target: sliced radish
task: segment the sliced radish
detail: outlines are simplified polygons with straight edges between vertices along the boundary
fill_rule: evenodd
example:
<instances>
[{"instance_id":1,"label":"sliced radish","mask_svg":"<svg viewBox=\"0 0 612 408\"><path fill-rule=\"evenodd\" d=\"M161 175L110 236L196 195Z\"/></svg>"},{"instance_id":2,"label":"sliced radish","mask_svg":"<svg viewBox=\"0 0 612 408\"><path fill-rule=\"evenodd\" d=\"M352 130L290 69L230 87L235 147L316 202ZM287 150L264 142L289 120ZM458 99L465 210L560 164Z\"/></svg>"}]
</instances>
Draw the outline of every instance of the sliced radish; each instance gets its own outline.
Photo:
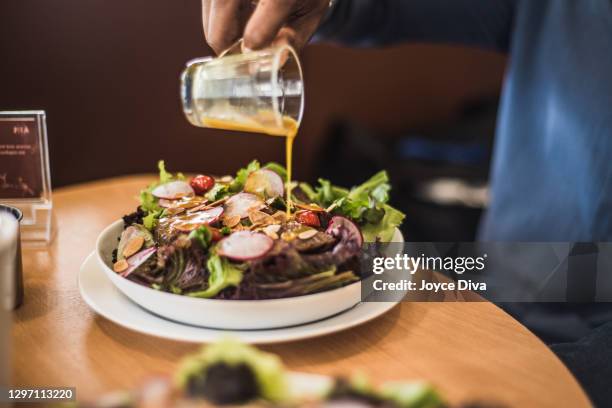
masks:
<instances>
[{"instance_id":1,"label":"sliced radish","mask_svg":"<svg viewBox=\"0 0 612 408\"><path fill-rule=\"evenodd\" d=\"M192 187L187 182L183 181L174 181L167 183L163 184L153 189L152 194L156 197L161 199L172 200L178 199L182 197L194 195L195 193Z\"/></svg>"},{"instance_id":2,"label":"sliced radish","mask_svg":"<svg viewBox=\"0 0 612 408\"><path fill-rule=\"evenodd\" d=\"M261 198L254 194L242 192L231 197L225 202L225 216L228 217L238 216L241 218L247 217L251 211L258 210L264 207L265 204Z\"/></svg>"},{"instance_id":3,"label":"sliced radish","mask_svg":"<svg viewBox=\"0 0 612 408\"><path fill-rule=\"evenodd\" d=\"M217 245L219 255L238 261L245 261L259 258L267 254L272 248L274 243L272 239L266 235L261 233L249 231L238 231L223 239Z\"/></svg>"},{"instance_id":4,"label":"sliced radish","mask_svg":"<svg viewBox=\"0 0 612 408\"><path fill-rule=\"evenodd\" d=\"M216 207L203 211L197 212L189 217L190 222L201 224L211 224L219 220L222 215L224 211L223 207Z\"/></svg>"},{"instance_id":5,"label":"sliced radish","mask_svg":"<svg viewBox=\"0 0 612 408\"><path fill-rule=\"evenodd\" d=\"M326 233L338 238L342 237L344 231L346 231L347 236L348 240L355 240L360 247L363 243L363 237L361 231L357 225L352 221L345 217L339 216L333 216L330 221L326 230Z\"/></svg>"},{"instance_id":6,"label":"sliced radish","mask_svg":"<svg viewBox=\"0 0 612 408\"><path fill-rule=\"evenodd\" d=\"M127 269L121 273L121 276L127 277L140 266L146 261L158 250L154 247L149 247L151 248L144 249L128 258L127 259L128 265L129 265Z\"/></svg>"},{"instance_id":7,"label":"sliced radish","mask_svg":"<svg viewBox=\"0 0 612 408\"><path fill-rule=\"evenodd\" d=\"M190 231L199 227L203 225L208 225L218 221L224 212L223 207L215 207L210 209L203 211L192 213L186 216L178 218L173 224L175 228L181 231Z\"/></svg>"},{"instance_id":8,"label":"sliced radish","mask_svg":"<svg viewBox=\"0 0 612 408\"><path fill-rule=\"evenodd\" d=\"M267 169L261 169L251 173L247 178L244 188L245 192L256 194L268 198L278 197L284 195L284 184L282 178L274 171Z\"/></svg>"}]
</instances>

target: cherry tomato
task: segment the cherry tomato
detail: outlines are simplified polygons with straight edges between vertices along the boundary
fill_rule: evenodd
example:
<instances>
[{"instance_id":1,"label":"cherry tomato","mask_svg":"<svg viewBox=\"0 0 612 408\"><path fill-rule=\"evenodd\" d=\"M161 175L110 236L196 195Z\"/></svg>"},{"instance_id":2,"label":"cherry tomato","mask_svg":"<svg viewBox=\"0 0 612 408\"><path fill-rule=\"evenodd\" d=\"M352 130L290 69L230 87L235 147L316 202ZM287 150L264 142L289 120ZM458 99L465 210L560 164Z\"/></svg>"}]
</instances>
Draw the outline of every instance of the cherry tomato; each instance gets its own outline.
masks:
<instances>
[{"instance_id":1,"label":"cherry tomato","mask_svg":"<svg viewBox=\"0 0 612 408\"><path fill-rule=\"evenodd\" d=\"M320 227L321 224L318 216L315 212L311 211L300 211L296 213L296 219L299 223L310 226L315 227Z\"/></svg>"},{"instance_id":2,"label":"cherry tomato","mask_svg":"<svg viewBox=\"0 0 612 408\"><path fill-rule=\"evenodd\" d=\"M218 241L223 237L219 229L215 228L208 226L210 227L208 227L212 234L212 236L211 238L213 242L217 242Z\"/></svg>"},{"instance_id":3,"label":"cherry tomato","mask_svg":"<svg viewBox=\"0 0 612 408\"><path fill-rule=\"evenodd\" d=\"M215 182L213 178L209 176L205 175L198 175L191 179L190 185L194 190L197 195L202 195L208 191L214 186Z\"/></svg>"}]
</instances>

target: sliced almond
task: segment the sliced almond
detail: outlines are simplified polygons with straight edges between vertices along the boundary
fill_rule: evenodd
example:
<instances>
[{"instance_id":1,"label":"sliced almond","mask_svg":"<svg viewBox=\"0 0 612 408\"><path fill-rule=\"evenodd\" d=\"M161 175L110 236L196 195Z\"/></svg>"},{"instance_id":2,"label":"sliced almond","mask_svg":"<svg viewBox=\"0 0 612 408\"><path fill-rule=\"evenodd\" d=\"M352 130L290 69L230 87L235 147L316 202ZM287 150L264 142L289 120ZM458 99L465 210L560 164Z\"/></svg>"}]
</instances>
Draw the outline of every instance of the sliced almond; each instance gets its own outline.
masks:
<instances>
[{"instance_id":1,"label":"sliced almond","mask_svg":"<svg viewBox=\"0 0 612 408\"><path fill-rule=\"evenodd\" d=\"M178 207L186 209L192 209L192 208L205 205L207 202L207 200L200 197L193 197L186 200L183 200L177 204L177 208Z\"/></svg>"},{"instance_id":2,"label":"sliced almond","mask_svg":"<svg viewBox=\"0 0 612 408\"><path fill-rule=\"evenodd\" d=\"M172 216L177 215L184 212L185 210L185 208L177 207L168 207L170 208L166 208L165 211L167 215Z\"/></svg>"},{"instance_id":3,"label":"sliced almond","mask_svg":"<svg viewBox=\"0 0 612 408\"><path fill-rule=\"evenodd\" d=\"M263 224L261 225L271 224L275 222L275 219L270 215L258 210L254 210L249 213L249 220L250 220L252 224Z\"/></svg>"},{"instance_id":4,"label":"sliced almond","mask_svg":"<svg viewBox=\"0 0 612 408\"><path fill-rule=\"evenodd\" d=\"M231 229L234 231L239 231L250 230L250 227L244 226L243 224L239 223Z\"/></svg>"},{"instance_id":5,"label":"sliced almond","mask_svg":"<svg viewBox=\"0 0 612 408\"><path fill-rule=\"evenodd\" d=\"M281 226L278 224L270 224L272 225L267 225L267 226L263 228L264 232L268 232L277 233L280 229Z\"/></svg>"},{"instance_id":6,"label":"sliced almond","mask_svg":"<svg viewBox=\"0 0 612 408\"><path fill-rule=\"evenodd\" d=\"M186 206L185 208L187 208L189 213L193 213L196 212L210 209L217 206L217 204L220 204L224 201L220 200L216 200L218 201L212 203L208 203L208 200L204 199L203 199L198 202L197 202L193 205Z\"/></svg>"},{"instance_id":7,"label":"sliced almond","mask_svg":"<svg viewBox=\"0 0 612 408\"><path fill-rule=\"evenodd\" d=\"M227 197L222 198L211 203L207 205L206 205L204 209L209 209L215 207L224 203L228 200L229 196L225 196Z\"/></svg>"},{"instance_id":8,"label":"sliced almond","mask_svg":"<svg viewBox=\"0 0 612 408\"><path fill-rule=\"evenodd\" d=\"M221 177L219 180L219 182L224 183L231 183L233 181L233 177L229 175L228 175Z\"/></svg>"},{"instance_id":9,"label":"sliced almond","mask_svg":"<svg viewBox=\"0 0 612 408\"><path fill-rule=\"evenodd\" d=\"M269 237L274 240L278 240L279 238L278 234L274 232L263 231Z\"/></svg>"},{"instance_id":10,"label":"sliced almond","mask_svg":"<svg viewBox=\"0 0 612 408\"><path fill-rule=\"evenodd\" d=\"M302 240L306 240L311 238L315 236L317 234L317 230L313 229L308 229L298 234L298 238Z\"/></svg>"},{"instance_id":11,"label":"sliced almond","mask_svg":"<svg viewBox=\"0 0 612 408\"><path fill-rule=\"evenodd\" d=\"M326 210L318 205L314 203L309 204L294 202L293 204L297 207L301 209L317 212L325 212Z\"/></svg>"},{"instance_id":12,"label":"sliced almond","mask_svg":"<svg viewBox=\"0 0 612 408\"><path fill-rule=\"evenodd\" d=\"M225 217L223 217L223 224L228 227L230 228L234 227L240 223L241 218L239 215Z\"/></svg>"},{"instance_id":13,"label":"sliced almond","mask_svg":"<svg viewBox=\"0 0 612 408\"><path fill-rule=\"evenodd\" d=\"M127 261L128 260L123 259L118 261L113 265L113 269L116 273L120 273L128 269L129 265Z\"/></svg>"},{"instance_id":14,"label":"sliced almond","mask_svg":"<svg viewBox=\"0 0 612 408\"><path fill-rule=\"evenodd\" d=\"M138 252L142 247L144 243L144 237L141 235L137 235L139 236L134 236L126 245L124 248L123 253L124 258L128 258Z\"/></svg>"},{"instance_id":15,"label":"sliced almond","mask_svg":"<svg viewBox=\"0 0 612 408\"><path fill-rule=\"evenodd\" d=\"M272 224L264 227L262 230L266 235L275 240L279 239L278 233L281 227L279 224Z\"/></svg>"},{"instance_id":16,"label":"sliced almond","mask_svg":"<svg viewBox=\"0 0 612 408\"><path fill-rule=\"evenodd\" d=\"M176 223L172 226L177 230L183 232L189 232L194 230L200 226L199 224L192 223L186 222L182 222L180 223Z\"/></svg>"},{"instance_id":17,"label":"sliced almond","mask_svg":"<svg viewBox=\"0 0 612 408\"><path fill-rule=\"evenodd\" d=\"M188 211L189 214L194 213L200 211L206 210L210 208L209 205L205 204L203 204L198 206L190 208Z\"/></svg>"},{"instance_id":18,"label":"sliced almond","mask_svg":"<svg viewBox=\"0 0 612 408\"><path fill-rule=\"evenodd\" d=\"M275 212L272 216L274 219L280 222L284 222L287 220L287 216L285 212L281 211Z\"/></svg>"}]
</instances>

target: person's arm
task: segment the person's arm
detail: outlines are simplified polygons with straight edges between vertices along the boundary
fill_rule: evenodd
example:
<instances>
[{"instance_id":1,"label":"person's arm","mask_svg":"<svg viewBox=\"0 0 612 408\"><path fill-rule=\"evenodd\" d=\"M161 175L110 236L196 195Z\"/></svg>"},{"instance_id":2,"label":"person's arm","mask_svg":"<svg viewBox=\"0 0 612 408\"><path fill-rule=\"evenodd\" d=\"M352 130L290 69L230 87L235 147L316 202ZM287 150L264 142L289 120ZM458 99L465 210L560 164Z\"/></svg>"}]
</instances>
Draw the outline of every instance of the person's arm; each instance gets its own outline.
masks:
<instances>
[{"instance_id":1,"label":"person's arm","mask_svg":"<svg viewBox=\"0 0 612 408\"><path fill-rule=\"evenodd\" d=\"M354 46L388 45L404 42L425 42L456 43L487 48L504 52L508 50L516 2L519 0L337 0L317 32L315 40L328 40Z\"/></svg>"},{"instance_id":2,"label":"person's arm","mask_svg":"<svg viewBox=\"0 0 612 408\"><path fill-rule=\"evenodd\" d=\"M355 45L383 45L408 41L460 43L485 47L506 51L508 47L516 0L335 0L333 7L329 10L330 0L202 0L202 19L206 40L216 53L220 53L234 43L238 38L243 37L243 46L252 49L260 49L276 42L288 42L299 48L306 44L326 14L325 21L319 31L320 37Z\"/></svg>"}]
</instances>

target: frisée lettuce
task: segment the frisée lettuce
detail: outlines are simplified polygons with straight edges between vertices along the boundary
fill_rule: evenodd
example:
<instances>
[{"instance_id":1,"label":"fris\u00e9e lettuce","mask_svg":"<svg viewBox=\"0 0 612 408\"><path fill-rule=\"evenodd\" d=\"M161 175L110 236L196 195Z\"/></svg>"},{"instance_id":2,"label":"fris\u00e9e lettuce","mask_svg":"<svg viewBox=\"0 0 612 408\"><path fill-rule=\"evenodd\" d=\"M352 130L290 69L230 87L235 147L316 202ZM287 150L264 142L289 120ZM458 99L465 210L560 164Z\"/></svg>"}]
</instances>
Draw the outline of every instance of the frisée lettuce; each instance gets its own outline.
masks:
<instances>
[{"instance_id":1,"label":"fris\u00e9e lettuce","mask_svg":"<svg viewBox=\"0 0 612 408\"><path fill-rule=\"evenodd\" d=\"M365 182L348 190L344 188L332 185L329 180L322 179L318 180L319 185L314 188L307 183L300 183L299 187L309 200L316 203L334 214L345 216L360 225L365 242L373 242L377 240L384 242L391 241L394 231L402 222L405 217L403 213L388 204L390 187L387 171L380 171Z\"/></svg>"}]
</instances>

